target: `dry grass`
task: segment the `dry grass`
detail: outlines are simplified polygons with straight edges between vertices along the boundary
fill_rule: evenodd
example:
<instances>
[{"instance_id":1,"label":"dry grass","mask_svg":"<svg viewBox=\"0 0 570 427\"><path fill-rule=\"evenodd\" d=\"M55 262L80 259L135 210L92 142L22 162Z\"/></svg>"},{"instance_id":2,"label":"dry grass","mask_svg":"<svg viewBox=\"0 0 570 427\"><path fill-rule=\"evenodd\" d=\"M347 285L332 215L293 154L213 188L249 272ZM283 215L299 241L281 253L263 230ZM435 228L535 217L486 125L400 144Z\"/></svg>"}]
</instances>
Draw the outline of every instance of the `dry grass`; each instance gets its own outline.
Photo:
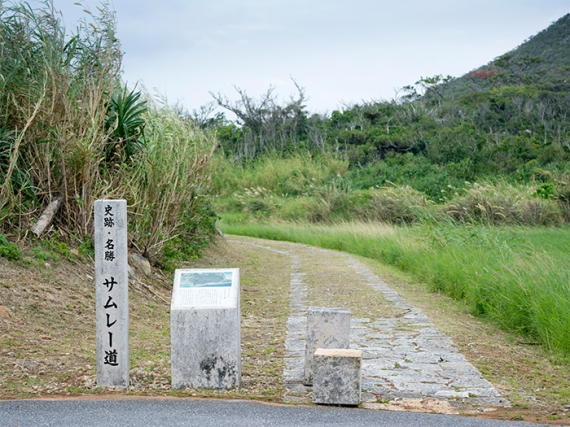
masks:
<instances>
[{"instance_id":1,"label":"dry grass","mask_svg":"<svg viewBox=\"0 0 570 427\"><path fill-rule=\"evenodd\" d=\"M204 207L206 202L205 195L209 182L208 163L215 147L215 139L205 134L192 124L184 122L175 111L167 106L160 106L148 98L148 110L145 116L146 123L143 153L135 158L134 166L123 165L121 176L123 180L112 196L129 200L130 231L138 247L145 253L159 254L165 243L178 236L187 242L191 242L192 225L200 221L200 209Z\"/></svg>"},{"instance_id":2,"label":"dry grass","mask_svg":"<svg viewBox=\"0 0 570 427\"><path fill-rule=\"evenodd\" d=\"M462 195L454 197L442 207L442 211L455 220L468 223L481 223L499 225L531 225L550 226L565 223L559 204L554 198L537 198L537 185L520 185L516 186L501 182L492 184L480 185L474 184L467 188Z\"/></svg>"},{"instance_id":3,"label":"dry grass","mask_svg":"<svg viewBox=\"0 0 570 427\"><path fill-rule=\"evenodd\" d=\"M393 225L380 222L358 222L356 221L352 222L343 221L335 223L334 227L339 233L343 233L357 235L369 236L371 237L392 236L396 235L396 231ZM310 227L317 231L326 231L330 230L330 225L324 225L314 224Z\"/></svg>"},{"instance_id":4,"label":"dry grass","mask_svg":"<svg viewBox=\"0 0 570 427\"><path fill-rule=\"evenodd\" d=\"M92 262L51 258L46 263L28 255L19 265L0 259L0 398L13 398L108 393L113 391L96 388L95 333L95 308ZM283 390L281 379L283 368L284 340L289 307L288 294L290 264L289 258L262 250L224 242L210 247L203 258L180 267L240 267L241 279L242 342L243 382L241 390L223 391L194 390L170 391L170 294L172 279L155 270L151 278L138 274L139 280L129 285L131 383L128 392L140 395L217 396L279 400ZM34 253L30 247L28 254Z\"/></svg>"}]
</instances>

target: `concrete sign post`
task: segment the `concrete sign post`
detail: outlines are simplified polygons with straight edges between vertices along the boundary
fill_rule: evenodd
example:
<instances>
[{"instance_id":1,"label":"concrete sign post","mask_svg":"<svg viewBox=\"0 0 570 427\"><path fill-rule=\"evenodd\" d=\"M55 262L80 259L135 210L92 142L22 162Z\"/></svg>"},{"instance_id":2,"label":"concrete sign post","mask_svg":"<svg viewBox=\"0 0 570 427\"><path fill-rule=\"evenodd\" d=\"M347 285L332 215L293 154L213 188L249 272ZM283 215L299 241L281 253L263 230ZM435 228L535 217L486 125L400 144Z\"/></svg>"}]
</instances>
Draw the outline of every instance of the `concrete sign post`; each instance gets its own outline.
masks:
<instances>
[{"instance_id":1,"label":"concrete sign post","mask_svg":"<svg viewBox=\"0 0 570 427\"><path fill-rule=\"evenodd\" d=\"M240 326L239 269L178 269L175 273L171 311L171 373L173 389L190 388L229 389L241 386L241 345Z\"/></svg>"},{"instance_id":2,"label":"concrete sign post","mask_svg":"<svg viewBox=\"0 0 570 427\"><path fill-rule=\"evenodd\" d=\"M101 387L128 387L130 366L129 358L128 292L128 276L127 265L128 259L127 236L127 217L125 200L96 200L94 214L96 310L96 347L97 369L97 385Z\"/></svg>"}]
</instances>

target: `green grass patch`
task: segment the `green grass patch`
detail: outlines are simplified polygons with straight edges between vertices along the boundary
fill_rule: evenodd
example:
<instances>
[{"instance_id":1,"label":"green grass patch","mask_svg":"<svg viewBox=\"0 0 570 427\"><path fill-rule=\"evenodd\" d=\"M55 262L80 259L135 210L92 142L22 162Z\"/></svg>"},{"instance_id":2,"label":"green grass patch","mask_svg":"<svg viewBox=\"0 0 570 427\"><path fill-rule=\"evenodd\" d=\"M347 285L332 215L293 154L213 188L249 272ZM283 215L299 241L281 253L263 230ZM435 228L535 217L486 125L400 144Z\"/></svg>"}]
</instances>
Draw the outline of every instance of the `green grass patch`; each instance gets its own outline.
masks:
<instances>
[{"instance_id":1,"label":"green grass patch","mask_svg":"<svg viewBox=\"0 0 570 427\"><path fill-rule=\"evenodd\" d=\"M0 257L6 258L10 260L17 260L21 259L22 255L21 251L17 245L13 243L11 243L7 240L6 236L0 233Z\"/></svg>"},{"instance_id":2,"label":"green grass patch","mask_svg":"<svg viewBox=\"0 0 570 427\"><path fill-rule=\"evenodd\" d=\"M398 227L367 223L341 223L332 225L274 222L268 223L246 222L221 222L222 230L226 233L303 243L325 248L339 250L374 259L411 273L418 281L426 283L432 291L443 292L458 300L464 300L473 314L490 320L506 330L527 336L531 340L538 342L558 355L563 362L570 359L570 337L567 333L570 327L570 250L566 243L570 237L570 228L545 228L476 226L468 227L429 222L410 227Z\"/></svg>"}]
</instances>

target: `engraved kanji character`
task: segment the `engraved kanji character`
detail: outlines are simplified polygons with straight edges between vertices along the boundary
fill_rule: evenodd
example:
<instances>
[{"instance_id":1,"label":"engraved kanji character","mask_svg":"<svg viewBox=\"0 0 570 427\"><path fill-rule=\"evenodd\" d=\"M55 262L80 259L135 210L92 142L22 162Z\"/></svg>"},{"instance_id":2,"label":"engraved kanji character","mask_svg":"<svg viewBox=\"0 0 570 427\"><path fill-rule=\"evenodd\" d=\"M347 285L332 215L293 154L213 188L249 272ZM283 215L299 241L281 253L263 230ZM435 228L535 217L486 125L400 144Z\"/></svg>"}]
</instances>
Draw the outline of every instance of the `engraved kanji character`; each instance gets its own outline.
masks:
<instances>
[{"instance_id":1,"label":"engraved kanji character","mask_svg":"<svg viewBox=\"0 0 570 427\"><path fill-rule=\"evenodd\" d=\"M111 351L105 351L104 365L105 364L107 364L113 366L118 366L118 362L117 357L118 359L118 354L116 350L115 349Z\"/></svg>"}]
</instances>

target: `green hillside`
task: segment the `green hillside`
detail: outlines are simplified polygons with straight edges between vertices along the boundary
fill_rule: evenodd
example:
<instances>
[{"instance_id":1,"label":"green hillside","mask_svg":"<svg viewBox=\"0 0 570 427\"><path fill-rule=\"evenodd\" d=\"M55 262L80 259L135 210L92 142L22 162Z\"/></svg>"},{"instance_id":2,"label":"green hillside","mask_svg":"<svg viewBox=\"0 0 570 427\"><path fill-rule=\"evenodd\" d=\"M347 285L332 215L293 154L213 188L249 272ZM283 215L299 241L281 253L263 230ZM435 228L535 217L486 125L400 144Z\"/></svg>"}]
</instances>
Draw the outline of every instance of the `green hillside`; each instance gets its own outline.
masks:
<instances>
[{"instance_id":1,"label":"green hillside","mask_svg":"<svg viewBox=\"0 0 570 427\"><path fill-rule=\"evenodd\" d=\"M535 56L541 56L545 61L545 63L553 67L566 67L570 66L570 14L566 14L546 29L531 37L512 52L519 56L526 55Z\"/></svg>"},{"instance_id":2,"label":"green hillside","mask_svg":"<svg viewBox=\"0 0 570 427\"><path fill-rule=\"evenodd\" d=\"M566 204L570 193L570 81L565 81L570 69L570 15L566 15L519 47L478 70L479 74L456 79L440 76L421 79L413 85L406 86L397 100L361 102L327 114L312 114L305 107L305 90L298 86L298 96L284 104L279 102L271 90L257 100L240 91L235 102L222 95L214 96L219 105L236 114L237 120L231 123L221 114L207 120L197 118L204 128L216 129L221 150L228 161L249 167L268 155L280 158L302 155L332 157L347 162L348 168L341 180L353 190L362 190L389 185L408 185L436 203L450 187L465 190L468 182L503 180L509 184L541 184L540 197Z\"/></svg>"},{"instance_id":3,"label":"green hillside","mask_svg":"<svg viewBox=\"0 0 570 427\"><path fill-rule=\"evenodd\" d=\"M549 84L565 83L570 74L570 14L566 14L547 28L532 36L518 47L453 81L447 87L447 96L457 96L473 91L477 91L495 87L510 85L522 85L536 83Z\"/></svg>"}]
</instances>

